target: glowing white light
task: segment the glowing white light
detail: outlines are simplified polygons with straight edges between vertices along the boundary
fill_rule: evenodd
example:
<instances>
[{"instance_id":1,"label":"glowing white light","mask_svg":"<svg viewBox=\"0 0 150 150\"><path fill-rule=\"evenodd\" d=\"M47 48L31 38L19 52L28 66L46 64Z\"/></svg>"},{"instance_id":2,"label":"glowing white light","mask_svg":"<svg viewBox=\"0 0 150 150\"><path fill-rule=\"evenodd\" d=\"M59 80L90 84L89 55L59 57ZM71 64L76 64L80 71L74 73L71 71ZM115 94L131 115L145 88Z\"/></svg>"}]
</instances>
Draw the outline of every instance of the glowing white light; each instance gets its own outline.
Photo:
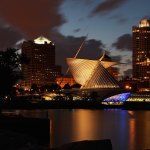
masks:
<instances>
[{"instance_id":1,"label":"glowing white light","mask_svg":"<svg viewBox=\"0 0 150 150\"><path fill-rule=\"evenodd\" d=\"M41 36L34 40L34 43L39 44L43 44L47 43L48 44L52 42L46 38L42 36Z\"/></svg>"},{"instance_id":2,"label":"glowing white light","mask_svg":"<svg viewBox=\"0 0 150 150\"><path fill-rule=\"evenodd\" d=\"M150 27L150 21L146 19L144 19L140 21L139 27Z\"/></svg>"}]
</instances>

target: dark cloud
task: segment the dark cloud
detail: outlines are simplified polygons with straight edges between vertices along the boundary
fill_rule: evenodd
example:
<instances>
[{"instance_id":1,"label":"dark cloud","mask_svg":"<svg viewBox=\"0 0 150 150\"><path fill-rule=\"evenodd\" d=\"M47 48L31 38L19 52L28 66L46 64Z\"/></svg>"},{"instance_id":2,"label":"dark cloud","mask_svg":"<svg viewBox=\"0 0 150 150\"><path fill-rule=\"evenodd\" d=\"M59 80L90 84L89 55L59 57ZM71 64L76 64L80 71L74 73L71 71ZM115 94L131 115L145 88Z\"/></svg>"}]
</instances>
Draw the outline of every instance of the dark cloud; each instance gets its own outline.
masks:
<instances>
[{"instance_id":1,"label":"dark cloud","mask_svg":"<svg viewBox=\"0 0 150 150\"><path fill-rule=\"evenodd\" d=\"M132 62L132 60L131 59L127 59L126 62L127 64L131 64Z\"/></svg>"},{"instance_id":2,"label":"dark cloud","mask_svg":"<svg viewBox=\"0 0 150 150\"><path fill-rule=\"evenodd\" d=\"M104 1L95 7L96 8L92 11L91 16L98 14L106 14L114 10L127 1L128 0L106 0Z\"/></svg>"},{"instance_id":3,"label":"dark cloud","mask_svg":"<svg viewBox=\"0 0 150 150\"><path fill-rule=\"evenodd\" d=\"M75 29L74 32L76 33L80 31L79 27L78 29Z\"/></svg>"},{"instance_id":4,"label":"dark cloud","mask_svg":"<svg viewBox=\"0 0 150 150\"><path fill-rule=\"evenodd\" d=\"M123 23L127 22L128 19L126 18L120 18L117 20L120 24L124 24Z\"/></svg>"},{"instance_id":5,"label":"dark cloud","mask_svg":"<svg viewBox=\"0 0 150 150\"><path fill-rule=\"evenodd\" d=\"M52 39L55 44L56 48L56 63L60 65L61 64L63 68L63 73L67 69L66 58L70 57L74 57L82 42L84 41L85 37L86 36L81 37L65 36L57 32L54 32L52 36ZM80 52L77 57L80 58L94 59L98 59L102 54L102 50L104 46L102 42L94 39L89 39L91 40L86 40Z\"/></svg>"},{"instance_id":6,"label":"dark cloud","mask_svg":"<svg viewBox=\"0 0 150 150\"><path fill-rule=\"evenodd\" d=\"M132 74L132 69L126 69L128 70L124 71L124 76L131 76Z\"/></svg>"},{"instance_id":7,"label":"dark cloud","mask_svg":"<svg viewBox=\"0 0 150 150\"><path fill-rule=\"evenodd\" d=\"M119 55L117 56L111 56L111 59L115 61L121 62L122 58L123 57Z\"/></svg>"},{"instance_id":8,"label":"dark cloud","mask_svg":"<svg viewBox=\"0 0 150 150\"><path fill-rule=\"evenodd\" d=\"M115 16L111 16L110 19L116 20L119 24L123 24L123 23L127 22L128 19L120 15L113 15Z\"/></svg>"},{"instance_id":9,"label":"dark cloud","mask_svg":"<svg viewBox=\"0 0 150 150\"><path fill-rule=\"evenodd\" d=\"M24 35L22 35L18 32L12 28L10 27L8 27L0 26L0 50L6 50L6 49L11 47L15 47L15 45L17 42L19 40L24 37L22 36Z\"/></svg>"},{"instance_id":10,"label":"dark cloud","mask_svg":"<svg viewBox=\"0 0 150 150\"><path fill-rule=\"evenodd\" d=\"M117 50L122 51L122 50L125 51L125 50L130 51L132 50L131 45L132 45L131 42L132 44L132 39L130 34L125 34L121 36L120 36L115 43L112 44L112 47L115 47Z\"/></svg>"},{"instance_id":11,"label":"dark cloud","mask_svg":"<svg viewBox=\"0 0 150 150\"><path fill-rule=\"evenodd\" d=\"M14 1L6 0L1 0L0 7L0 16L3 20L9 24L9 25L14 26L20 30L28 36L28 37L33 38L34 38L40 35L48 36L51 30L52 29L60 26L61 25L65 22L63 17L59 12L60 5L62 4L63 0L12 0Z\"/></svg>"}]
</instances>

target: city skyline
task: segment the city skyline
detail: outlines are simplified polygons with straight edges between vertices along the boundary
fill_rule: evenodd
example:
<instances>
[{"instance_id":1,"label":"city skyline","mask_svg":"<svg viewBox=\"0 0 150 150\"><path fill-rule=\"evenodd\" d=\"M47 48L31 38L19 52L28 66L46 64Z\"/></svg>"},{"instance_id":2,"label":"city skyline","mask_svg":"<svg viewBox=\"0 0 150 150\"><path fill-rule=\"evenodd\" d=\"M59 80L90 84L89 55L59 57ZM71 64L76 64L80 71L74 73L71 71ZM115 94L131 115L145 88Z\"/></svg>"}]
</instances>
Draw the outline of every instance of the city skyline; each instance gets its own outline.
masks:
<instances>
[{"instance_id":1,"label":"city skyline","mask_svg":"<svg viewBox=\"0 0 150 150\"><path fill-rule=\"evenodd\" d=\"M81 58L85 58L94 59L99 58L101 54L100 49L106 50L110 51L110 56L128 64L121 66L121 73L127 72L130 73L132 66L131 62L132 62L131 38L132 32L132 26L138 25L140 20L145 17L149 17L150 12L149 7L150 1L146 0L141 1L141 0L122 0L105 0L101 1L97 0L75 0L77 1L69 0L57 0L53 1L45 0L32 1L26 0L21 1L17 0L12 1L8 0L1 0L0 13L0 50L4 50L8 47L17 47L25 40L32 40L42 35L46 37L54 42L56 47L56 63L61 66L62 64L63 72L66 70L67 66L65 58L69 57L73 57L80 46L82 42L86 37L87 33L88 36L84 45L81 52L78 57Z\"/></svg>"}]
</instances>

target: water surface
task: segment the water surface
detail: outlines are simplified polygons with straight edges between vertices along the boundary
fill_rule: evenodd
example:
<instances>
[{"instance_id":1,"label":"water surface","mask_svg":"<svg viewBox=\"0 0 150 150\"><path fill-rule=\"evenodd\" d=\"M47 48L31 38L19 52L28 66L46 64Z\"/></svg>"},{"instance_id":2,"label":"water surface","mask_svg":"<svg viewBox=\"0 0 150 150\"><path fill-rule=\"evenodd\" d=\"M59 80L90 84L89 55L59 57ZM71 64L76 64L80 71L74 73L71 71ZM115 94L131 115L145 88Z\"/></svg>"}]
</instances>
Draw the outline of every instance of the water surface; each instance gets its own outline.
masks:
<instances>
[{"instance_id":1,"label":"water surface","mask_svg":"<svg viewBox=\"0 0 150 150\"><path fill-rule=\"evenodd\" d=\"M130 111L118 109L95 110L81 109L71 109L73 110L65 109L53 109L49 110L16 110L16 113L21 114L25 116L30 117L50 118L50 131L51 129L50 138L50 143L51 147L57 147L63 144L70 142L84 140L92 140L107 139L111 139L112 144L113 146L113 150L143 150L150 149L150 111Z\"/></svg>"}]
</instances>

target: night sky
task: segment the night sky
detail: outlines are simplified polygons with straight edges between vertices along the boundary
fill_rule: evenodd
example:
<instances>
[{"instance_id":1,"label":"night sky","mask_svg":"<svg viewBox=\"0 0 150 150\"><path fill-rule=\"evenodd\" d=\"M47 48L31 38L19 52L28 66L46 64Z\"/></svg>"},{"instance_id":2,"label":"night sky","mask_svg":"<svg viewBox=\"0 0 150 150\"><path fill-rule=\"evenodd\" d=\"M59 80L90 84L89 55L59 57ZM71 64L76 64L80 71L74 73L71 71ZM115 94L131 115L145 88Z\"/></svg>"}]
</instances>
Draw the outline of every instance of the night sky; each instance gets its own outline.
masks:
<instances>
[{"instance_id":1,"label":"night sky","mask_svg":"<svg viewBox=\"0 0 150 150\"><path fill-rule=\"evenodd\" d=\"M0 0L0 50L5 50L6 48L13 47L19 48L20 44L25 40L32 40L42 35L51 40L56 46L56 64L61 65L64 73L67 68L65 58L68 57L73 57L80 46L82 42L88 33L86 41L81 51L78 56L78 58L84 58L95 59L99 58L103 50L107 50L110 56L116 60L126 63L126 65L121 65L120 74L131 75L132 61L131 34L132 36L132 26L138 25L140 20L145 17L149 18L150 14L150 0Z\"/></svg>"}]
</instances>

